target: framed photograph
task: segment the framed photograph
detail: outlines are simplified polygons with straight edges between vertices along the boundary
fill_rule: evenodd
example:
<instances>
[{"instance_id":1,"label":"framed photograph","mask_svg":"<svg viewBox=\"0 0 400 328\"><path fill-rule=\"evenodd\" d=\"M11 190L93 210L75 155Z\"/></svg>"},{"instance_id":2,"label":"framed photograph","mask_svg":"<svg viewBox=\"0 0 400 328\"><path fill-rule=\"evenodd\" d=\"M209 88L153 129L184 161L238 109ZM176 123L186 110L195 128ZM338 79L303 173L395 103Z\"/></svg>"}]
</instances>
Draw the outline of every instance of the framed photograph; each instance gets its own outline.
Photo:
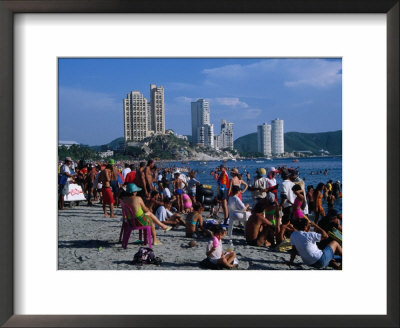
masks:
<instances>
[{"instance_id":1,"label":"framed photograph","mask_svg":"<svg viewBox=\"0 0 400 328\"><path fill-rule=\"evenodd\" d=\"M284 2L240 2L186 4L180 1L154 4L143 2L96 1L89 3L71 3L67 1L0 1L1 47L10 51L1 51L1 143L5 155L1 165L3 215L0 224L1 277L0 323L6 326L138 326L171 324L178 326L191 326L210 325L314 326L343 325L368 326L398 326L398 189L398 83L399 1L356 1L344 4L333 1L303 3L293 0ZM122 115L123 105L148 92L133 84L118 101L97 91L112 89L111 77L101 71L125 73L126 82L135 74L150 78L167 66L175 82L182 82L181 73L185 71L195 80L195 59L202 75L202 84L222 92L206 94L185 92L173 94L172 87L168 89L174 100L191 103L192 109L204 97L202 107L211 103L211 115L219 115L227 105L244 115L234 123L243 137L249 131L240 129L240 124L259 125L272 120L257 104L246 98L245 85L234 85L214 75L224 69L225 77L246 69L253 78L249 85L259 94L256 83L269 85L257 75L273 62L276 70L284 75L283 83L310 105L329 83L343 89L335 99L334 92L320 104L322 118L331 123L335 120L329 115L330 105L336 101L343 110L343 212L350 222L345 221L344 269L340 271L306 270L250 270L262 267L266 263L247 260L249 270L220 271L204 270L126 270L126 261L110 264L106 253L112 250L119 253L121 248L100 243L90 244L90 254L80 253L94 237L89 234L75 235L76 243L68 236L66 226L75 219L61 213L62 220L57 221L57 191L52 180L60 139L69 137L66 122L81 132L86 128L78 123L89 107L79 110L79 98L90 96L97 111L105 104L116 107L115 115ZM178 138L182 134L195 135L179 110L169 118L169 126L160 126ZM91 122L99 129L97 139L112 137L112 120L94 118ZM328 298L337 307L326 307L322 301L295 285L301 281L312 281L303 288L313 291L327 290ZM158 81L151 81L148 105L150 119L156 115L152 92L164 95ZM309 80L314 62L324 66L327 76ZM133 136L128 127L133 112L124 111L124 141ZM299 74L294 79L282 65L284 61L302 64L291 69ZM220 294L221 304L208 307L208 299ZM88 79L98 82L94 93L87 93ZM176 266L181 255L175 252L167 262ZM149 119L143 129L154 131L159 127ZM310 84L319 89L310 96L303 87ZM365 251L359 248L366 239L374 246ZM220 83L229 85L232 93L223 93ZM196 135L200 139L207 124L203 122ZM263 303L268 296L275 295L276 302ZM179 128L179 116L190 128ZM132 277L147 284L130 284ZM157 67L156 61L175 61ZM122 224L118 221L112 229L119 230ZM213 65L200 65L214 59ZM226 121L220 133L229 128ZM175 83L176 90L186 87ZM274 107L264 99L265 107ZM118 298L118 306L109 302ZM171 97L168 101L169 108L173 108ZM279 281L290 282L280 287ZM281 95L289 99L291 92ZM157 36L155 43L149 35ZM306 177L312 179L311 170Z\"/></svg>"}]
</instances>

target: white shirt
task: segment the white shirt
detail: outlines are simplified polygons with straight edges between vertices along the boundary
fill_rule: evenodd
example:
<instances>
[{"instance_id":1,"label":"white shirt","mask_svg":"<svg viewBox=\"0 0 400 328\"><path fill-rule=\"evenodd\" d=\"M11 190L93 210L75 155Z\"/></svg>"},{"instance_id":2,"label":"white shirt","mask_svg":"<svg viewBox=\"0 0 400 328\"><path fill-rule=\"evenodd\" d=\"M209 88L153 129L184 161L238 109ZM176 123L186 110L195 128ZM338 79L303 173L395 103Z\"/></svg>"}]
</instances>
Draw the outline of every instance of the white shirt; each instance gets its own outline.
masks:
<instances>
[{"instance_id":1,"label":"white shirt","mask_svg":"<svg viewBox=\"0 0 400 328\"><path fill-rule=\"evenodd\" d=\"M161 173L159 174L158 174L157 178L157 182L161 182L163 177Z\"/></svg>"},{"instance_id":2,"label":"white shirt","mask_svg":"<svg viewBox=\"0 0 400 328\"><path fill-rule=\"evenodd\" d=\"M220 240L218 245L211 255L208 257L211 262L216 263L218 259L220 259L222 256L223 251L222 246L222 241ZM207 252L210 251L213 247L213 240L211 239L207 245Z\"/></svg>"},{"instance_id":3,"label":"white shirt","mask_svg":"<svg viewBox=\"0 0 400 328\"><path fill-rule=\"evenodd\" d=\"M124 168L121 173L122 173L124 179L125 179L127 174L131 172L131 170L128 166L128 168Z\"/></svg>"},{"instance_id":4,"label":"white shirt","mask_svg":"<svg viewBox=\"0 0 400 328\"><path fill-rule=\"evenodd\" d=\"M258 177L254 178L252 183L252 187L257 188L266 189L267 187L267 182L265 177L256 178ZM258 191L252 191L252 197L255 198L265 198L266 196L266 192L260 191L256 190Z\"/></svg>"},{"instance_id":5,"label":"white shirt","mask_svg":"<svg viewBox=\"0 0 400 328\"><path fill-rule=\"evenodd\" d=\"M290 241L291 245L295 246L298 253L301 257L304 263L308 265L311 265L317 262L321 257L323 253L317 246L315 243L321 241L321 234L314 232L295 231L291 234Z\"/></svg>"},{"instance_id":6,"label":"white shirt","mask_svg":"<svg viewBox=\"0 0 400 328\"><path fill-rule=\"evenodd\" d=\"M287 197L288 198L284 201L283 206L285 208L290 206L293 204L296 197L292 190L292 188L294 185L294 183L292 181L288 180L284 180L282 184L282 188L281 193L286 195Z\"/></svg>"},{"instance_id":7,"label":"white shirt","mask_svg":"<svg viewBox=\"0 0 400 328\"><path fill-rule=\"evenodd\" d=\"M174 214L171 212L163 206L159 206L155 214L159 221L163 222L164 221L168 218L172 216Z\"/></svg>"},{"instance_id":8,"label":"white shirt","mask_svg":"<svg viewBox=\"0 0 400 328\"><path fill-rule=\"evenodd\" d=\"M274 185L275 187L277 183L275 178L269 179L270 178L266 178L267 185L267 189L273 187Z\"/></svg>"},{"instance_id":9,"label":"white shirt","mask_svg":"<svg viewBox=\"0 0 400 328\"><path fill-rule=\"evenodd\" d=\"M66 173L71 174L71 172L69 166L65 164L63 164L60 169L60 174L64 174Z\"/></svg>"},{"instance_id":10,"label":"white shirt","mask_svg":"<svg viewBox=\"0 0 400 328\"><path fill-rule=\"evenodd\" d=\"M230 196L228 202L229 216L233 219L244 218L243 213L244 212L246 207L245 206L238 196ZM246 212L246 220L251 214L250 212Z\"/></svg>"},{"instance_id":11,"label":"white shirt","mask_svg":"<svg viewBox=\"0 0 400 328\"><path fill-rule=\"evenodd\" d=\"M168 188L164 188L163 193L164 197L171 198L171 193L169 189Z\"/></svg>"}]
</instances>

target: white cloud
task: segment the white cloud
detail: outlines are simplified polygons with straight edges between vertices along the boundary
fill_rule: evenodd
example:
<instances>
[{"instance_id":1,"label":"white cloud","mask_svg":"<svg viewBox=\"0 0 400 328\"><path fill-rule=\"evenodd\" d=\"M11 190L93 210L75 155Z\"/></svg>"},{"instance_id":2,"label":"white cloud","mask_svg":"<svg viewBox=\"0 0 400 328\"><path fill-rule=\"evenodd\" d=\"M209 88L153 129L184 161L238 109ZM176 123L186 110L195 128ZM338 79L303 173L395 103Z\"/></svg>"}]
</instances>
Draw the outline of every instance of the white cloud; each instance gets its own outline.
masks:
<instances>
[{"instance_id":1,"label":"white cloud","mask_svg":"<svg viewBox=\"0 0 400 328\"><path fill-rule=\"evenodd\" d=\"M221 66L221 67L212 68L203 70L202 73L207 75L212 78L232 78L243 77L250 74L257 72L263 72L268 71L274 68L277 62L275 59L270 59L266 60L261 60L257 62L251 64L245 65L238 64Z\"/></svg>"},{"instance_id":2,"label":"white cloud","mask_svg":"<svg viewBox=\"0 0 400 328\"><path fill-rule=\"evenodd\" d=\"M195 101L195 99L193 98L188 97L184 96L178 96L180 97L176 97L173 99L177 102L184 103L189 103Z\"/></svg>"},{"instance_id":3,"label":"white cloud","mask_svg":"<svg viewBox=\"0 0 400 328\"><path fill-rule=\"evenodd\" d=\"M308 86L319 87L325 87L333 85L341 82L342 78L341 71L342 66L341 62L337 61L315 60L311 62L305 62L305 65L299 66L293 71L293 75L292 79L284 82L284 85L287 87Z\"/></svg>"},{"instance_id":4,"label":"white cloud","mask_svg":"<svg viewBox=\"0 0 400 328\"><path fill-rule=\"evenodd\" d=\"M258 117L262 112L262 110L260 109L246 109L241 117L243 119L254 119Z\"/></svg>"},{"instance_id":5,"label":"white cloud","mask_svg":"<svg viewBox=\"0 0 400 328\"><path fill-rule=\"evenodd\" d=\"M244 108L248 108L249 107L247 103L240 101L239 98L231 97L224 97L220 98L214 98L215 102L221 105L228 106Z\"/></svg>"}]
</instances>

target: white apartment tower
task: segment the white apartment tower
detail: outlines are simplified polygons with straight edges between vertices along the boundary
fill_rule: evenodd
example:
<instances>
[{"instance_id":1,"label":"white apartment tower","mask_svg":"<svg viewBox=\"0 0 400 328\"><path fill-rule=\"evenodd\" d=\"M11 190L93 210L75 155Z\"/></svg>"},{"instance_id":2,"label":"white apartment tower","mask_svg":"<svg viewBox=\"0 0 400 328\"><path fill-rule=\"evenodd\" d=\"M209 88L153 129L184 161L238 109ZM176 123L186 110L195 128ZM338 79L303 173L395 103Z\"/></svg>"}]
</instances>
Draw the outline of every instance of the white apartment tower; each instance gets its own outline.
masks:
<instances>
[{"instance_id":1,"label":"white apartment tower","mask_svg":"<svg viewBox=\"0 0 400 328\"><path fill-rule=\"evenodd\" d=\"M151 130L153 130L155 134L165 134L165 117L164 94L164 90L163 86L158 86L158 87L154 84L150 84L150 104L151 108L150 110L151 114L150 118Z\"/></svg>"},{"instance_id":2,"label":"white apartment tower","mask_svg":"<svg viewBox=\"0 0 400 328\"><path fill-rule=\"evenodd\" d=\"M284 153L284 121L279 119L280 118L276 118L276 119L271 121L271 146L272 154L275 155L279 155Z\"/></svg>"},{"instance_id":3,"label":"white apartment tower","mask_svg":"<svg viewBox=\"0 0 400 328\"><path fill-rule=\"evenodd\" d=\"M233 123L222 120L221 122L220 145L222 149L227 148L233 149L234 148L233 135Z\"/></svg>"},{"instance_id":4,"label":"white apartment tower","mask_svg":"<svg viewBox=\"0 0 400 328\"><path fill-rule=\"evenodd\" d=\"M271 143L271 125L264 123L261 125L257 126L257 138L258 152L263 154L265 156L270 156L272 152Z\"/></svg>"},{"instance_id":5,"label":"white apartment tower","mask_svg":"<svg viewBox=\"0 0 400 328\"><path fill-rule=\"evenodd\" d=\"M133 141L135 142L140 141L147 137L149 132L148 127L148 102L146 98L138 91L131 91L123 101L124 109L124 132L125 142Z\"/></svg>"},{"instance_id":6,"label":"white apartment tower","mask_svg":"<svg viewBox=\"0 0 400 328\"><path fill-rule=\"evenodd\" d=\"M214 135L213 126L210 122L210 110L209 103L203 99L199 99L195 102L191 102L191 109L192 131L192 141L194 144L198 144L210 147L213 147L214 143Z\"/></svg>"}]
</instances>

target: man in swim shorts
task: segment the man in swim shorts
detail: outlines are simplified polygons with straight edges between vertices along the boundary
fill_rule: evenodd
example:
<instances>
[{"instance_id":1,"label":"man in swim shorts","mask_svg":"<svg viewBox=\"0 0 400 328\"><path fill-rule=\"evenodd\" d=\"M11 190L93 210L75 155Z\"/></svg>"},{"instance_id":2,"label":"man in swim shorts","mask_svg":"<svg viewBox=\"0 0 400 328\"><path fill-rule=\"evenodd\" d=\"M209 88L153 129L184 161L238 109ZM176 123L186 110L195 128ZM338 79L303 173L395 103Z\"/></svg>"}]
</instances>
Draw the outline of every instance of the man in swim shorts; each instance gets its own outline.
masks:
<instances>
[{"instance_id":1,"label":"man in swim shorts","mask_svg":"<svg viewBox=\"0 0 400 328\"><path fill-rule=\"evenodd\" d=\"M104 170L100 172L98 179L98 183L102 183L102 187L101 191L102 193L102 197L103 211L105 216L108 217L115 218L114 211L114 201L113 194L112 192L110 183L111 179L111 175L112 165L108 164ZM108 205L109 205L110 211L110 215L107 214L106 207Z\"/></svg>"}]
</instances>

